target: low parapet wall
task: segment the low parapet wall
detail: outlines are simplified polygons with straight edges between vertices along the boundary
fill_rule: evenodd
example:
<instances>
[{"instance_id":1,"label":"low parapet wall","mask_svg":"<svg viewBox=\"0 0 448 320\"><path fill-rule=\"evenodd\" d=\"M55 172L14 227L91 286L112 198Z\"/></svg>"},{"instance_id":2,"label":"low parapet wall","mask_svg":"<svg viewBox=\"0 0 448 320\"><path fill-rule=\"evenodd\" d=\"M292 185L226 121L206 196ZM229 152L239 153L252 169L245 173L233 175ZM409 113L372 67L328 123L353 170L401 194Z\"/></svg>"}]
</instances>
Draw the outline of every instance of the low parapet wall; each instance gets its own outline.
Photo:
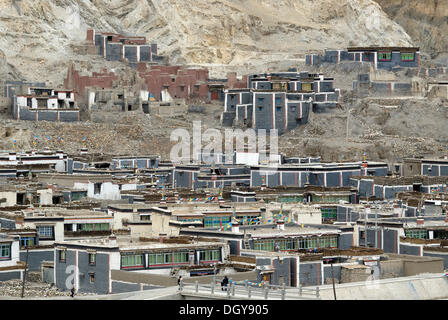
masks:
<instances>
[{"instance_id":1,"label":"low parapet wall","mask_svg":"<svg viewBox=\"0 0 448 320\"><path fill-rule=\"evenodd\" d=\"M409 277L374 281L369 281L346 284L336 285L336 294L337 300L431 300L444 299L448 298L448 278L442 274L428 274L413 277ZM320 286L320 294L323 300L334 300L333 287L330 285Z\"/></svg>"}]
</instances>

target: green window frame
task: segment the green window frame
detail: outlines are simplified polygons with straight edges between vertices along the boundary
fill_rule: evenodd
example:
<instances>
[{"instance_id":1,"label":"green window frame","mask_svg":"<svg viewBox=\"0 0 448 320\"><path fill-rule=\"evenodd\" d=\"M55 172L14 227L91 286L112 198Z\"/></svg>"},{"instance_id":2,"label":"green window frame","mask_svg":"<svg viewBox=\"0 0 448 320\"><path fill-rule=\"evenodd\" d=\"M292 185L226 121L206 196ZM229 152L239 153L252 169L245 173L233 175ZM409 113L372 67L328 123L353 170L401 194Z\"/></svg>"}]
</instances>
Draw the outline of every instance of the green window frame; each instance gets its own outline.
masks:
<instances>
[{"instance_id":1,"label":"green window frame","mask_svg":"<svg viewBox=\"0 0 448 320\"><path fill-rule=\"evenodd\" d=\"M7 243L9 244L0 244L0 260L7 260L11 259L11 244Z\"/></svg>"},{"instance_id":2,"label":"green window frame","mask_svg":"<svg viewBox=\"0 0 448 320\"><path fill-rule=\"evenodd\" d=\"M427 239L428 238L428 234L427 230L419 230L413 229L415 230L406 230L405 232L405 236L409 238L423 239Z\"/></svg>"},{"instance_id":3,"label":"green window frame","mask_svg":"<svg viewBox=\"0 0 448 320\"><path fill-rule=\"evenodd\" d=\"M204 262L213 261L217 261L221 260L221 251L219 250L202 250L200 251L199 252L199 259L200 263L206 261Z\"/></svg>"},{"instance_id":4,"label":"green window frame","mask_svg":"<svg viewBox=\"0 0 448 320\"><path fill-rule=\"evenodd\" d=\"M322 218L327 219L336 219L337 217L337 209L335 208L321 208Z\"/></svg>"},{"instance_id":5,"label":"green window frame","mask_svg":"<svg viewBox=\"0 0 448 320\"><path fill-rule=\"evenodd\" d=\"M272 239L265 239L261 240L255 240L254 243L254 250L265 251L274 251L274 240Z\"/></svg>"},{"instance_id":6,"label":"green window frame","mask_svg":"<svg viewBox=\"0 0 448 320\"><path fill-rule=\"evenodd\" d=\"M128 268L133 267L143 267L143 255L122 255L121 258L122 267Z\"/></svg>"},{"instance_id":7,"label":"green window frame","mask_svg":"<svg viewBox=\"0 0 448 320\"><path fill-rule=\"evenodd\" d=\"M379 52L378 55L378 60L381 61L391 61L391 52Z\"/></svg>"},{"instance_id":8,"label":"green window frame","mask_svg":"<svg viewBox=\"0 0 448 320\"><path fill-rule=\"evenodd\" d=\"M415 53L410 53L402 52L401 55L401 61L414 61L415 57Z\"/></svg>"},{"instance_id":9,"label":"green window frame","mask_svg":"<svg viewBox=\"0 0 448 320\"><path fill-rule=\"evenodd\" d=\"M188 252L175 252L174 255L174 263L188 263L189 261L189 256Z\"/></svg>"}]
</instances>

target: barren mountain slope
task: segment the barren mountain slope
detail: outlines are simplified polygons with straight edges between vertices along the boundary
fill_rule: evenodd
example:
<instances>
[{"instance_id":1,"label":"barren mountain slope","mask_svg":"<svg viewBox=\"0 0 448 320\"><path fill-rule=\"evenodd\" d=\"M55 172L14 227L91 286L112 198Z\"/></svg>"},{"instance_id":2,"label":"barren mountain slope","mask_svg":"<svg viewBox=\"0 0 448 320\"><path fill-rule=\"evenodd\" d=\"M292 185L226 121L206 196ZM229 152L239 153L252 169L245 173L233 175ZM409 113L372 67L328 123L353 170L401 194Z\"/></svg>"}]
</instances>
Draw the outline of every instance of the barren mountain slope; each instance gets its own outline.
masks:
<instances>
[{"instance_id":1,"label":"barren mountain slope","mask_svg":"<svg viewBox=\"0 0 448 320\"><path fill-rule=\"evenodd\" d=\"M441 60L448 64L448 1L444 0L374 0L379 3L387 14L404 28L417 44L421 46L424 51L430 54L434 58L440 56Z\"/></svg>"},{"instance_id":2,"label":"barren mountain slope","mask_svg":"<svg viewBox=\"0 0 448 320\"><path fill-rule=\"evenodd\" d=\"M173 63L183 63L199 65L209 65L213 71L223 71L224 66L243 71L261 71L268 60L274 68L278 61L289 60L294 64L305 51L330 47L344 47L350 44L363 45L409 45L412 41L402 27L390 20L374 0L243 0L198 0L194 1L176 0L56 0L0 0L0 46L10 63L31 80L62 80L68 60L87 60L74 53L69 45L83 40L88 26L100 30L144 35L158 43L162 54L168 55ZM260 67L251 70L251 65Z\"/></svg>"}]
</instances>

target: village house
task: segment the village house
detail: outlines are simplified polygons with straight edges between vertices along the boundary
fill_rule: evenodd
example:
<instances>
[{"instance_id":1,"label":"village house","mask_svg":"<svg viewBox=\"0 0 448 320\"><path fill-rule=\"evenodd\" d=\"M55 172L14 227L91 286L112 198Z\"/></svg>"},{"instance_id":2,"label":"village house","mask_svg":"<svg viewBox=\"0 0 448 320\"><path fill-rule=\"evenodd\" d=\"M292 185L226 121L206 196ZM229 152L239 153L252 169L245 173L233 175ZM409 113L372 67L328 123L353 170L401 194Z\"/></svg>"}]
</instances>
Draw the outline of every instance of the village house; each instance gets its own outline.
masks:
<instances>
[{"instance_id":1,"label":"village house","mask_svg":"<svg viewBox=\"0 0 448 320\"><path fill-rule=\"evenodd\" d=\"M0 178L17 178L21 176L26 177L37 173L60 172L66 172L69 170L71 161L68 156L61 151L39 151L41 152L33 151L27 152L18 152L0 153Z\"/></svg>"},{"instance_id":2,"label":"village house","mask_svg":"<svg viewBox=\"0 0 448 320\"><path fill-rule=\"evenodd\" d=\"M24 268L24 264L20 263L19 252L19 237L17 236L9 235L4 233L0 233L0 281L6 281L16 279L23 279Z\"/></svg>"},{"instance_id":3,"label":"village house","mask_svg":"<svg viewBox=\"0 0 448 320\"><path fill-rule=\"evenodd\" d=\"M318 66L325 63L337 64L345 62L358 62L371 64L375 70L382 69L391 70L397 68L420 68L420 49L417 47L373 47L351 47L344 50L325 50L323 55L313 54L306 55L306 64Z\"/></svg>"},{"instance_id":4,"label":"village house","mask_svg":"<svg viewBox=\"0 0 448 320\"><path fill-rule=\"evenodd\" d=\"M287 72L283 73L257 74L248 76L248 89L230 89L225 91L224 111L221 117L222 125L227 126L232 126L234 122L255 129L277 129L280 135L308 122L309 112L327 112L336 107L340 94L339 89L334 89L334 78L326 78L321 74L310 74L306 72Z\"/></svg>"},{"instance_id":5,"label":"village house","mask_svg":"<svg viewBox=\"0 0 448 320\"><path fill-rule=\"evenodd\" d=\"M350 186L350 177L362 175L370 176L386 176L388 171L388 167L386 163L369 161L361 162L329 163L293 164L286 164L280 165L274 169L269 166L251 166L250 183L250 188L264 186L268 187L287 186L293 186L302 187L309 185L328 187L345 187Z\"/></svg>"},{"instance_id":6,"label":"village house","mask_svg":"<svg viewBox=\"0 0 448 320\"><path fill-rule=\"evenodd\" d=\"M355 233L358 233L357 239L360 246L375 247L383 250L389 253L404 254L420 256L432 256L444 259L444 268L448 266L447 230L448 220L445 216L422 216L420 217L395 217L363 220L358 220L355 226Z\"/></svg>"},{"instance_id":7,"label":"village house","mask_svg":"<svg viewBox=\"0 0 448 320\"><path fill-rule=\"evenodd\" d=\"M74 91L70 90L62 90L47 88L41 88L29 87L27 95L15 95L13 99L12 114L13 118L17 120L48 121L53 121L72 122L80 120L80 115L76 100Z\"/></svg>"},{"instance_id":8,"label":"village house","mask_svg":"<svg viewBox=\"0 0 448 320\"><path fill-rule=\"evenodd\" d=\"M125 36L120 34L108 32L97 32L92 29L88 29L86 39L90 44L95 46L97 53L109 61L122 61L126 60L131 63L146 62L151 62L162 58L156 55L158 52L156 43L147 44L146 37L141 36Z\"/></svg>"},{"instance_id":9,"label":"village house","mask_svg":"<svg viewBox=\"0 0 448 320\"><path fill-rule=\"evenodd\" d=\"M112 237L97 239L93 241L83 240L56 242L55 247L55 283L58 288L67 291L71 289L66 287L67 274L65 269L70 265L75 265L74 286L78 292L92 292L100 294L113 293L115 287L121 285L113 279L117 271L126 271L126 272L162 275L168 276L172 274L173 269L181 269L184 279L194 273L195 267L202 268L224 263L229 255L228 245L219 241L203 239L197 241L186 238L177 239L148 238L133 239L129 237Z\"/></svg>"}]
</instances>

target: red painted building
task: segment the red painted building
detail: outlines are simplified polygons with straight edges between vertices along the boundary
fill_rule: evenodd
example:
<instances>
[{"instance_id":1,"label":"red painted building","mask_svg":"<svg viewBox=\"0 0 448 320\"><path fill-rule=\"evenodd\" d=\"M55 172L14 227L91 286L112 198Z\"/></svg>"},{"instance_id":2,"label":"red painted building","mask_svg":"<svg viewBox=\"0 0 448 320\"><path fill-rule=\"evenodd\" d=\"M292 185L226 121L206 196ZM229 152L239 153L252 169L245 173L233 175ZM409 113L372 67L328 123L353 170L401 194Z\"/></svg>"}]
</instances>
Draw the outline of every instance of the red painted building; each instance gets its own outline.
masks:
<instances>
[{"instance_id":1,"label":"red painted building","mask_svg":"<svg viewBox=\"0 0 448 320\"><path fill-rule=\"evenodd\" d=\"M193 98L208 99L209 97L208 83L209 73L208 69L204 68L200 69L191 69L178 66L151 66L148 71L146 64L140 64L138 67L140 77L145 80L148 90L156 100L160 100L162 91L167 90L172 98L178 98L189 99Z\"/></svg>"},{"instance_id":2,"label":"red painted building","mask_svg":"<svg viewBox=\"0 0 448 320\"><path fill-rule=\"evenodd\" d=\"M105 68L102 73L93 72L91 76L84 76L80 75L78 71L75 70L73 65L71 65L68 70L67 76L64 80L64 87L67 88L72 89L81 97L85 97L85 89L88 87L109 88L113 88L114 82L118 80L118 77L112 72L108 72Z\"/></svg>"}]
</instances>

